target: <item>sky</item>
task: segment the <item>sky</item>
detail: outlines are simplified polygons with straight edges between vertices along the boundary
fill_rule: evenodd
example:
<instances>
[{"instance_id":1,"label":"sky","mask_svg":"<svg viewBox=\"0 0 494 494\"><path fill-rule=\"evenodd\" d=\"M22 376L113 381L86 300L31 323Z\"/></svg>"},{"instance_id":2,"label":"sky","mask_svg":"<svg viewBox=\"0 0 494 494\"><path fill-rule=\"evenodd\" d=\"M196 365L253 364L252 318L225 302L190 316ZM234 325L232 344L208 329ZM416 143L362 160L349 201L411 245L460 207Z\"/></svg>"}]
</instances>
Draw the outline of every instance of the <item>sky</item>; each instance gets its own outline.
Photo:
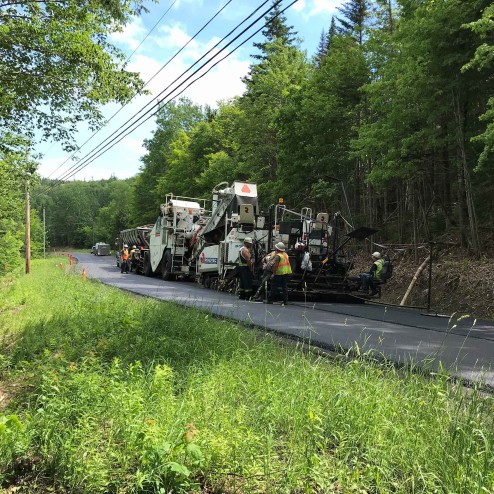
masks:
<instances>
[{"instance_id":1,"label":"sky","mask_svg":"<svg viewBox=\"0 0 494 494\"><path fill-rule=\"evenodd\" d=\"M123 32L113 34L110 41L129 57L127 69L140 73L142 80L149 83L145 87L152 94L135 97L127 106L108 105L101 110L108 123L96 133L81 129L75 139L80 151L75 155L64 152L58 144L49 142L40 143L34 151L42 154L39 170L40 176L55 179L86 180L108 179L113 176L123 179L137 175L142 163L140 159L146 152L142 141L151 138L156 127L154 117L147 119L154 104L159 100L169 101L181 90L173 91L176 86L200 67L200 63L183 75L188 69L220 40L262 4L263 0L159 0L158 4L147 2L148 12L135 19L124 28ZM258 53L252 44L263 40L261 33L231 53L234 48L264 24L263 18L214 60L216 62L230 52L228 57L187 88L181 95L200 105L217 106L217 102L242 94L245 88L240 79L248 73L249 66L253 61L251 55ZM332 16L338 14L336 7L342 4L345 0L298 0L285 13L288 25L292 26L301 40L300 48L311 58L315 53L319 43L321 32L329 29ZM97 146L107 144L112 135L115 140L118 130L128 126L133 115L142 116L141 125L99 156L99 152L92 153ZM270 2L203 60L203 63L270 7ZM91 161L73 176L69 176L77 165L76 159L82 159L81 164ZM195 37L196 33L222 8L220 14ZM189 79L188 84L206 71L207 66ZM279 5L282 10L294 0L285 0Z\"/></svg>"}]
</instances>

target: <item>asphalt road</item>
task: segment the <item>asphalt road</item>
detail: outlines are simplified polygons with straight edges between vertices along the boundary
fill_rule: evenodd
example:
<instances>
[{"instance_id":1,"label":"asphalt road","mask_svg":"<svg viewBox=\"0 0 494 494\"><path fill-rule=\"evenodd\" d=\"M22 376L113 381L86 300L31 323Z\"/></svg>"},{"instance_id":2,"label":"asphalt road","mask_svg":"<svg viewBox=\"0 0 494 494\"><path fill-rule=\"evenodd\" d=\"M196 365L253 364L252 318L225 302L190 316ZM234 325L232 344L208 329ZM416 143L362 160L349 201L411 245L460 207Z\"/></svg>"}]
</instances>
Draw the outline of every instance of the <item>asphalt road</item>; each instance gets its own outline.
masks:
<instances>
[{"instance_id":1,"label":"asphalt road","mask_svg":"<svg viewBox=\"0 0 494 494\"><path fill-rule=\"evenodd\" d=\"M97 257L87 254L77 254L79 264L86 269L87 276L113 286L139 294L206 310L216 315L230 318L264 329L290 335L296 338L311 341L314 345L329 348L339 347L347 349L358 345L361 352L371 351L399 364L413 364L435 370L445 369L452 375L472 381L481 381L494 389L494 322L424 314L415 310L395 308L383 305L336 303L294 302L285 307L242 301L229 294L205 289L195 283L182 281L166 282L159 278L149 278L131 273L121 275L113 256Z\"/></svg>"}]
</instances>

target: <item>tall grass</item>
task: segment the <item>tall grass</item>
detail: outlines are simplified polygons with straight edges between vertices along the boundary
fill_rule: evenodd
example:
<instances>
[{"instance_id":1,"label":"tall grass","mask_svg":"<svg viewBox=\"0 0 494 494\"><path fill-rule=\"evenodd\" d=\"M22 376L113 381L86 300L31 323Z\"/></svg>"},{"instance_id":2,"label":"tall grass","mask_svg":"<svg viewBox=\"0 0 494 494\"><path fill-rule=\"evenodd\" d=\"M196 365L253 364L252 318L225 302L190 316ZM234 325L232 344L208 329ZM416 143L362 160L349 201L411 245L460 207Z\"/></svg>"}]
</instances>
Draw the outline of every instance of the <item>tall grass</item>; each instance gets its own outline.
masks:
<instances>
[{"instance_id":1,"label":"tall grass","mask_svg":"<svg viewBox=\"0 0 494 494\"><path fill-rule=\"evenodd\" d=\"M330 360L307 351L304 345L281 344L269 335L214 318L203 312L136 297L82 278L75 272L67 273L50 261L33 261L33 273L0 287L1 391L7 404L0 415L0 480L3 487L22 486L25 493L53 489L62 492L135 492L344 493L482 493L494 491L494 445L493 400L474 389L467 392L445 376L432 379L396 370L392 365L342 357Z\"/></svg>"}]
</instances>

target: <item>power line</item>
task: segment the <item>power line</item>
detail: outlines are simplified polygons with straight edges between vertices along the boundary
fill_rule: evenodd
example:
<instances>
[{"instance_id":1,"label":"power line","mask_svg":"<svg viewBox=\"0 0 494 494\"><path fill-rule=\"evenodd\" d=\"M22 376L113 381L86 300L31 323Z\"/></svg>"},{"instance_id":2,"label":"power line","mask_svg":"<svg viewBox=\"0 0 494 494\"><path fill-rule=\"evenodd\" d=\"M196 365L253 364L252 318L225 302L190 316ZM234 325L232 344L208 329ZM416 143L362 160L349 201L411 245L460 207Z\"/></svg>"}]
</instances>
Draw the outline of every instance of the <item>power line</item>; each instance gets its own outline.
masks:
<instances>
[{"instance_id":1,"label":"power line","mask_svg":"<svg viewBox=\"0 0 494 494\"><path fill-rule=\"evenodd\" d=\"M208 60L184 81L168 93L149 110L137 120L133 122L120 132L118 136L102 148L98 150L102 143L95 148L83 158L83 162L78 164L72 172L68 172L55 183L47 187L45 193L56 187L61 181L69 179L124 139L127 136L159 112L162 107L164 98L170 98L165 104L180 95L195 82L203 77L222 61L231 55L239 48L259 33L262 29L268 25L270 21L267 22L256 31L238 45L230 52L211 66L203 73L186 85L180 92L172 97L171 95L178 90L192 78L196 74L205 67L235 41L254 25L264 16L280 4L282 0L280 0L274 4L225 46L221 50ZM264 5L268 0L267 0L233 30L227 35L216 45L204 55L175 80L172 84L193 67L242 24ZM299 0L294 0L277 15L279 15L283 13ZM159 108L140 123L137 123L157 107ZM161 96L170 86L168 86L157 96ZM113 133L111 137L121 130L123 126ZM150 103L149 103L134 116L143 111ZM133 117L123 124L125 125L135 117Z\"/></svg>"},{"instance_id":2,"label":"power line","mask_svg":"<svg viewBox=\"0 0 494 494\"><path fill-rule=\"evenodd\" d=\"M77 150L70 156L61 163L55 170L50 173L47 178L49 178L54 174L66 163L78 153L82 148L86 144L94 137L104 128L108 125L119 112L128 105L137 94L138 92L134 93L129 102L123 105L107 120L103 126L92 134L81 146L77 146ZM122 69L131 58L142 45L149 36L154 30L161 22L178 0L174 0L170 5L165 11L160 18L148 32L141 42L139 44L135 50L130 54L122 65ZM144 89L149 83L159 72L159 71L150 78L144 85L142 89ZM55 143L47 151L51 150Z\"/></svg>"},{"instance_id":3,"label":"power line","mask_svg":"<svg viewBox=\"0 0 494 494\"><path fill-rule=\"evenodd\" d=\"M166 62L143 86L142 90L163 70L210 24L233 0L229 0L226 4L221 7L182 47L170 58ZM47 178L49 178L80 151L82 148L107 126L110 121L124 109L137 94L136 92L129 102L121 106L107 121L102 127L95 132L70 156L50 174ZM63 180L65 174L69 173L73 169L78 166L77 162L65 171L58 180ZM102 145L107 140L115 134L112 134L101 143L96 146L96 148ZM144 110L142 109L132 116L131 119ZM169 11L173 4L172 4L165 14ZM93 152L94 148L89 153L89 154ZM85 159L87 155L86 156L81 159Z\"/></svg>"},{"instance_id":4,"label":"power line","mask_svg":"<svg viewBox=\"0 0 494 494\"><path fill-rule=\"evenodd\" d=\"M124 67L125 65L139 49L146 40L154 30L161 22L163 19L168 13L170 11L177 1L178 0L173 0L173 1L170 5L154 25L148 32L144 38L143 38L139 44L127 58L124 63Z\"/></svg>"}]
</instances>

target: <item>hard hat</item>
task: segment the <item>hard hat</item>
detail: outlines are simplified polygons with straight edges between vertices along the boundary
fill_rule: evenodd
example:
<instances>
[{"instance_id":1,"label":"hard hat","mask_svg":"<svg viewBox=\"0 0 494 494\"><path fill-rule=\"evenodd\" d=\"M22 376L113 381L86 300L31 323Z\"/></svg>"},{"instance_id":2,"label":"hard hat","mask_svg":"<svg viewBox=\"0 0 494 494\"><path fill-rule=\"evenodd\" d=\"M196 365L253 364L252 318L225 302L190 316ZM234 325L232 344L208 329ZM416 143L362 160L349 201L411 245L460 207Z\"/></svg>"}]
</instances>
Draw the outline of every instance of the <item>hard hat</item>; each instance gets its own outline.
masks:
<instances>
[{"instance_id":1,"label":"hard hat","mask_svg":"<svg viewBox=\"0 0 494 494\"><path fill-rule=\"evenodd\" d=\"M252 238L251 237L247 237L244 239L244 243L247 243L252 244L253 242Z\"/></svg>"},{"instance_id":2,"label":"hard hat","mask_svg":"<svg viewBox=\"0 0 494 494\"><path fill-rule=\"evenodd\" d=\"M128 245L126 244L123 245L124 248L128 248Z\"/></svg>"},{"instance_id":3,"label":"hard hat","mask_svg":"<svg viewBox=\"0 0 494 494\"><path fill-rule=\"evenodd\" d=\"M137 248L136 245L132 245L134 246L131 248L136 249Z\"/></svg>"},{"instance_id":4,"label":"hard hat","mask_svg":"<svg viewBox=\"0 0 494 494\"><path fill-rule=\"evenodd\" d=\"M377 259L381 259L381 255L380 253L376 251L376 252L373 253L372 256L373 257Z\"/></svg>"},{"instance_id":5,"label":"hard hat","mask_svg":"<svg viewBox=\"0 0 494 494\"><path fill-rule=\"evenodd\" d=\"M286 249L285 244L282 242L278 242L275 246L276 249L282 252L284 252Z\"/></svg>"}]
</instances>

